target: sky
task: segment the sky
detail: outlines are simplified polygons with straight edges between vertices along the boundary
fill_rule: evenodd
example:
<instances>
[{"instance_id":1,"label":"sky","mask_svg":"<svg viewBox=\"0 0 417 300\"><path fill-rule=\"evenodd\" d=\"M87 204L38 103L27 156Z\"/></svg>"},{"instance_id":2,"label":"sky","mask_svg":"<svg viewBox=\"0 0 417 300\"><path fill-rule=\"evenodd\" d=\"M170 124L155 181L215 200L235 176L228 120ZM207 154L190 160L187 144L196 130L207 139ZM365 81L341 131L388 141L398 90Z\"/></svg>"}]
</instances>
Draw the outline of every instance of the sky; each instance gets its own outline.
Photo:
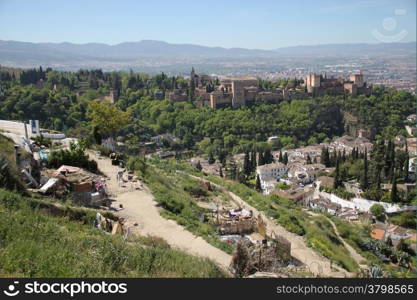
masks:
<instances>
[{"instance_id":1,"label":"sky","mask_svg":"<svg viewBox=\"0 0 417 300\"><path fill-rule=\"evenodd\" d=\"M66 0L0 0L0 40L10 40L30 42L61 42L84 43L94 42L114 44L144 40L157 40L179 44L184 43L231 48L235 47L263 49L273 49L290 46L342 43L410 42L416 40L416 0L249 0L171 0Z\"/></svg>"}]
</instances>

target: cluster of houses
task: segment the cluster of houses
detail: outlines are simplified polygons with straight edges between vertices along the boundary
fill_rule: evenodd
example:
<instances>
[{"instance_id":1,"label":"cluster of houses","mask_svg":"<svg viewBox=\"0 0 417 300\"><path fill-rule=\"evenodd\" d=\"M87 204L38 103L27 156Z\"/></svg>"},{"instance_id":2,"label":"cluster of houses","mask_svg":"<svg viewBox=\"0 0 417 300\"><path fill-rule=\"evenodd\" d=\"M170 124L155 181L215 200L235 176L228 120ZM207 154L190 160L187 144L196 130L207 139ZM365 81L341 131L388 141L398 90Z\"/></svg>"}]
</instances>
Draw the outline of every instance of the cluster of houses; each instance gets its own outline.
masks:
<instances>
[{"instance_id":1,"label":"cluster of houses","mask_svg":"<svg viewBox=\"0 0 417 300\"><path fill-rule=\"evenodd\" d=\"M290 186L303 187L314 182L320 172L329 172L331 168L327 168L322 164L317 163L315 164L303 164L299 162L291 162L287 164L281 163L278 162L259 166L257 167L256 172L260 180L262 190L265 195L269 195L280 182Z\"/></svg>"},{"instance_id":2,"label":"cluster of houses","mask_svg":"<svg viewBox=\"0 0 417 300\"><path fill-rule=\"evenodd\" d=\"M395 247L401 240L408 240L412 241L414 245L414 250L417 237L416 233L410 230L397 225L392 224L376 223L371 230L370 234L373 239L382 241L387 242L389 239Z\"/></svg>"}]
</instances>

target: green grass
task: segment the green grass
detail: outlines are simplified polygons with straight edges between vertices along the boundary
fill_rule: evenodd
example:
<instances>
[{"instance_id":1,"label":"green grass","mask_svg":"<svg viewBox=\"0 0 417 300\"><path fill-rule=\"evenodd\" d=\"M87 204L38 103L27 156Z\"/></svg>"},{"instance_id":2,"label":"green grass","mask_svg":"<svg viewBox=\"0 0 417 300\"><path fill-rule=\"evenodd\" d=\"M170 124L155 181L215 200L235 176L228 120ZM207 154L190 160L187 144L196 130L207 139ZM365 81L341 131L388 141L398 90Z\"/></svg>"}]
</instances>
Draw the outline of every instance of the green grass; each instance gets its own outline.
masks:
<instances>
[{"instance_id":1,"label":"green grass","mask_svg":"<svg viewBox=\"0 0 417 300\"><path fill-rule=\"evenodd\" d=\"M66 213L56 217L46 214L47 208L53 205L34 198L23 197L16 193L0 189L0 272L1 276L34 277L225 277L224 273L211 260L195 257L169 248L165 242L157 238L132 238L128 243L120 236L113 236L93 227L94 211L78 209L70 213L70 208L61 209Z\"/></svg>"},{"instance_id":2,"label":"green grass","mask_svg":"<svg viewBox=\"0 0 417 300\"><path fill-rule=\"evenodd\" d=\"M16 161L15 155L14 142L10 139L0 134L0 187L16 190L25 193L25 188L17 169L15 159ZM18 149L21 159L26 159L30 154L21 149Z\"/></svg>"},{"instance_id":3,"label":"green grass","mask_svg":"<svg viewBox=\"0 0 417 300\"><path fill-rule=\"evenodd\" d=\"M309 222L308 231L306 235L307 242L310 247L316 250L324 256L328 258L333 262L337 264L347 270L351 272L355 272L359 270L359 267L355 260L352 258L347 250L344 246L343 243L338 237L334 231L333 227L329 221L323 216L316 216L310 218Z\"/></svg>"},{"instance_id":4,"label":"green grass","mask_svg":"<svg viewBox=\"0 0 417 300\"><path fill-rule=\"evenodd\" d=\"M199 207L197 204L195 196L196 191L201 193L200 189L195 186L198 186L197 181L176 172L176 168L171 165L167 165L163 168L161 165L157 167L149 166L147 172L148 175L145 177L145 181L157 201L164 210L161 214L163 217L174 220L180 225L184 226L187 230L202 238L212 245L230 254L234 252L234 246L226 242L222 241L218 238L217 229L214 225L200 221L201 216L209 214L209 210Z\"/></svg>"}]
</instances>

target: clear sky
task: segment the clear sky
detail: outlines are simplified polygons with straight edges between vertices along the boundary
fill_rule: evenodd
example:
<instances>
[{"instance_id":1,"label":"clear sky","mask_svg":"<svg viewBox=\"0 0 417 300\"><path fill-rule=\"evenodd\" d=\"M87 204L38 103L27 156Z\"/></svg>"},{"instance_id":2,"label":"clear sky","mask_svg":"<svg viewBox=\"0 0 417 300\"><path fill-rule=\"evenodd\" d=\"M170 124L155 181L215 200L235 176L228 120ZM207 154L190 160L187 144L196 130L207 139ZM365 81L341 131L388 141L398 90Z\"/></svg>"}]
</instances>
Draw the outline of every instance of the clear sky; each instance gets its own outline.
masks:
<instances>
[{"instance_id":1,"label":"clear sky","mask_svg":"<svg viewBox=\"0 0 417 300\"><path fill-rule=\"evenodd\" d=\"M222 0L135 0L0 0L0 39L33 42L71 42L76 43L99 42L110 44L147 39L164 41L172 43L190 43L211 46L271 49L288 46L334 43L374 43L383 40L407 42L416 40L416 0Z\"/></svg>"}]
</instances>

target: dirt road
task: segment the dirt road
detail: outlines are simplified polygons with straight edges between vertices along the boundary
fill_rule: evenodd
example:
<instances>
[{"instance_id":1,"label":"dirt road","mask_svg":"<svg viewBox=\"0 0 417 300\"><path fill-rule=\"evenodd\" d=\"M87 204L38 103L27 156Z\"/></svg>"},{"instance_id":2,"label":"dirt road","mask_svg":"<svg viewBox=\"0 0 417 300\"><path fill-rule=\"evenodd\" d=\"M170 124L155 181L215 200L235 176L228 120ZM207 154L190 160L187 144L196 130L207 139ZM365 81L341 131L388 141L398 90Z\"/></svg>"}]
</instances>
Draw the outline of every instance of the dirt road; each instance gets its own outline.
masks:
<instances>
[{"instance_id":1,"label":"dirt road","mask_svg":"<svg viewBox=\"0 0 417 300\"><path fill-rule=\"evenodd\" d=\"M117 215L126 219L126 223L132 232L142 235L150 235L160 237L167 241L171 247L180 249L194 255L208 258L214 261L225 270L227 270L231 261L230 255L209 244L203 239L194 235L172 220L165 219L160 215L158 207L151 193L145 186L140 190L136 190L127 183L125 187L119 186L116 177L117 172L121 169L117 166L112 165L109 158L98 158L94 153L89 152L90 157L97 161L100 171L110 178L107 182L108 189L112 196L111 198L115 200L112 205L114 207L119 207L119 203L123 205L123 209L117 212ZM133 226L136 222L139 226Z\"/></svg>"},{"instance_id":2,"label":"dirt road","mask_svg":"<svg viewBox=\"0 0 417 300\"><path fill-rule=\"evenodd\" d=\"M277 236L282 236L291 242L291 255L298 260L307 266L313 274L326 277L349 277L354 275L334 264L331 264L330 260L317 253L312 249L308 247L304 238L288 231L284 228L277 224L255 208L251 206L235 194L212 182L210 183L226 192L233 200L243 208L253 211L255 215L261 215L267 226L267 232L270 237L272 232ZM190 175L195 178L201 180L202 178Z\"/></svg>"}]
</instances>

